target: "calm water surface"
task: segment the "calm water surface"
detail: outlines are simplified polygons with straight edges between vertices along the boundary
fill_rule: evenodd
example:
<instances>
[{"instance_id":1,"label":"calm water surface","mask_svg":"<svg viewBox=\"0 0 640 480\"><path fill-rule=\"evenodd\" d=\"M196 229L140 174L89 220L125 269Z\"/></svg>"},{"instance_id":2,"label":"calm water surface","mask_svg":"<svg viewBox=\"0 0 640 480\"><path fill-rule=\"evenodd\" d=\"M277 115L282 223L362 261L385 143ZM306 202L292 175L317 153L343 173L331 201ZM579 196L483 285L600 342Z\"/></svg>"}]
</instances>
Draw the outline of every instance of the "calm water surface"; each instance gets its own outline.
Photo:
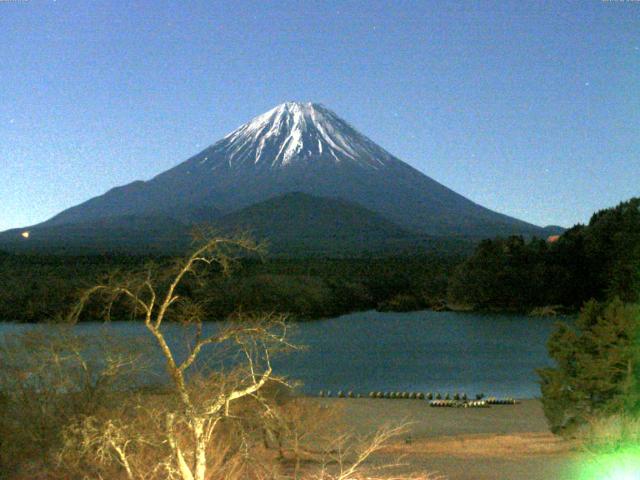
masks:
<instances>
[{"instance_id":1,"label":"calm water surface","mask_svg":"<svg viewBox=\"0 0 640 480\"><path fill-rule=\"evenodd\" d=\"M553 318L423 311L406 313L378 312L371 311L351 314L331 319L296 324L291 334L292 341L307 346L305 351L288 354L273 361L275 372L303 382L302 391L314 394L321 390L350 390L365 394L373 390L438 392L445 393L465 392L471 395L481 392L492 395L532 398L540 395L535 369L553 364L546 352L546 342L557 320ZM131 323L110 323L107 328L114 333L126 337L147 334L142 324ZM179 349L185 342L181 328L168 324L172 344ZM75 328L85 333L99 332L104 326L97 323L84 323ZM28 325L0 324L0 333L32 328ZM217 325L211 324L206 327L213 330Z\"/></svg>"}]
</instances>

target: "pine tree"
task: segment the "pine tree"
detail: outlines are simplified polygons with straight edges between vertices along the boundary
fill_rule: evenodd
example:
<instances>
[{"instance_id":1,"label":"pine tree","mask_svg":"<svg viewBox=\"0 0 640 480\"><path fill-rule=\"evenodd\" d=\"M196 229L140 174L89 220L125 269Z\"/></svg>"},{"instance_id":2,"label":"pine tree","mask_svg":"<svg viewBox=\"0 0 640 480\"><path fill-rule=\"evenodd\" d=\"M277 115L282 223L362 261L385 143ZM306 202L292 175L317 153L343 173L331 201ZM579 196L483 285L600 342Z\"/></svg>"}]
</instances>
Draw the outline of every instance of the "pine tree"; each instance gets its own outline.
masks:
<instances>
[{"instance_id":1,"label":"pine tree","mask_svg":"<svg viewBox=\"0 0 640 480\"><path fill-rule=\"evenodd\" d=\"M640 410L640 308L636 305L624 304L620 299L615 299L606 304L590 301L585 304L573 328L566 324L560 324L549 340L548 346L550 355L558 363L555 368L540 369L543 408L552 430L557 433L570 431L594 416L625 412L637 414Z\"/></svg>"}]
</instances>

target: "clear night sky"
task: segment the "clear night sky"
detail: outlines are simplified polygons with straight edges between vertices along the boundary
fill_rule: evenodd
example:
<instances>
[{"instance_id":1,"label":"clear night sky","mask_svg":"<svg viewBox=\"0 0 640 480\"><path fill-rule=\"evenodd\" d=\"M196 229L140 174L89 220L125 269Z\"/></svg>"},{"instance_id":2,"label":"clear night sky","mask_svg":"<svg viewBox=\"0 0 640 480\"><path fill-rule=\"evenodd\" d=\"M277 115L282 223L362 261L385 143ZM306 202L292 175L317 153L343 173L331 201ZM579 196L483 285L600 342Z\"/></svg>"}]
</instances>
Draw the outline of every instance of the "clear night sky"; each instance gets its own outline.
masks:
<instances>
[{"instance_id":1,"label":"clear night sky","mask_svg":"<svg viewBox=\"0 0 640 480\"><path fill-rule=\"evenodd\" d=\"M585 222L593 211L640 194L640 1L482 1L296 2L142 1L0 0L0 230L36 223L115 186L153 176L195 154L247 120L286 100L322 102L387 150L437 180L482 205L540 225Z\"/></svg>"}]
</instances>

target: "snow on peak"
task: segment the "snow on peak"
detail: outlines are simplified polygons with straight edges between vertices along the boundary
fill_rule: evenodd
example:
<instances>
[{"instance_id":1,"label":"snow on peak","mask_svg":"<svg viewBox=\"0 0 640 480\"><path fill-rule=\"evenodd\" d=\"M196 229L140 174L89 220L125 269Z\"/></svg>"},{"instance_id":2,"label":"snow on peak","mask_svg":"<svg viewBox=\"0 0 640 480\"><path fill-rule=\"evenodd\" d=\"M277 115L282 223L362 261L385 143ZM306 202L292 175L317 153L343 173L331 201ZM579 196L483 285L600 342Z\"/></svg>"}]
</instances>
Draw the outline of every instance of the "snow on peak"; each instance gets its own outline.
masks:
<instances>
[{"instance_id":1,"label":"snow on peak","mask_svg":"<svg viewBox=\"0 0 640 480\"><path fill-rule=\"evenodd\" d=\"M254 118L226 136L211 148L222 154L230 166L245 165L250 162L257 165L267 164L272 167L284 167L301 161L317 159L329 159L336 163L351 161L363 166L376 169L385 164L390 156L387 152L359 133L333 112L320 104L296 102L285 102Z\"/></svg>"}]
</instances>

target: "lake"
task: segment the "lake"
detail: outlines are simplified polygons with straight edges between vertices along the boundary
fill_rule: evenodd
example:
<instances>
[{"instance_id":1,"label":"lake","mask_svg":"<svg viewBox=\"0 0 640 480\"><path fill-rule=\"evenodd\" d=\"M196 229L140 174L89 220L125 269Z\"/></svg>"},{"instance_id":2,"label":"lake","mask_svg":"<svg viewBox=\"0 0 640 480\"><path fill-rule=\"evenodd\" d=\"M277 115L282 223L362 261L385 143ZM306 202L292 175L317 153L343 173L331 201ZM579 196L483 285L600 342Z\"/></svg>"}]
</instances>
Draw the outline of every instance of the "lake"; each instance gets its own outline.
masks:
<instances>
[{"instance_id":1,"label":"lake","mask_svg":"<svg viewBox=\"0 0 640 480\"><path fill-rule=\"evenodd\" d=\"M553 365L546 351L546 342L557 319L548 317L424 311L404 313L367 311L333 318L296 324L291 335L292 340L307 347L306 351L292 353L273 361L275 372L303 382L301 390L314 395L321 390L342 390L365 394L371 391L413 391L451 393L464 392L471 396L481 392L488 395L533 398L540 395L536 368ZM143 325L129 322L108 324L108 329L123 337L147 334ZM0 323L0 333L29 329L35 326ZM179 327L168 324L174 346L183 344ZM102 324L84 323L76 327L81 332L99 331ZM216 328L215 324L208 324L207 329Z\"/></svg>"}]
</instances>

